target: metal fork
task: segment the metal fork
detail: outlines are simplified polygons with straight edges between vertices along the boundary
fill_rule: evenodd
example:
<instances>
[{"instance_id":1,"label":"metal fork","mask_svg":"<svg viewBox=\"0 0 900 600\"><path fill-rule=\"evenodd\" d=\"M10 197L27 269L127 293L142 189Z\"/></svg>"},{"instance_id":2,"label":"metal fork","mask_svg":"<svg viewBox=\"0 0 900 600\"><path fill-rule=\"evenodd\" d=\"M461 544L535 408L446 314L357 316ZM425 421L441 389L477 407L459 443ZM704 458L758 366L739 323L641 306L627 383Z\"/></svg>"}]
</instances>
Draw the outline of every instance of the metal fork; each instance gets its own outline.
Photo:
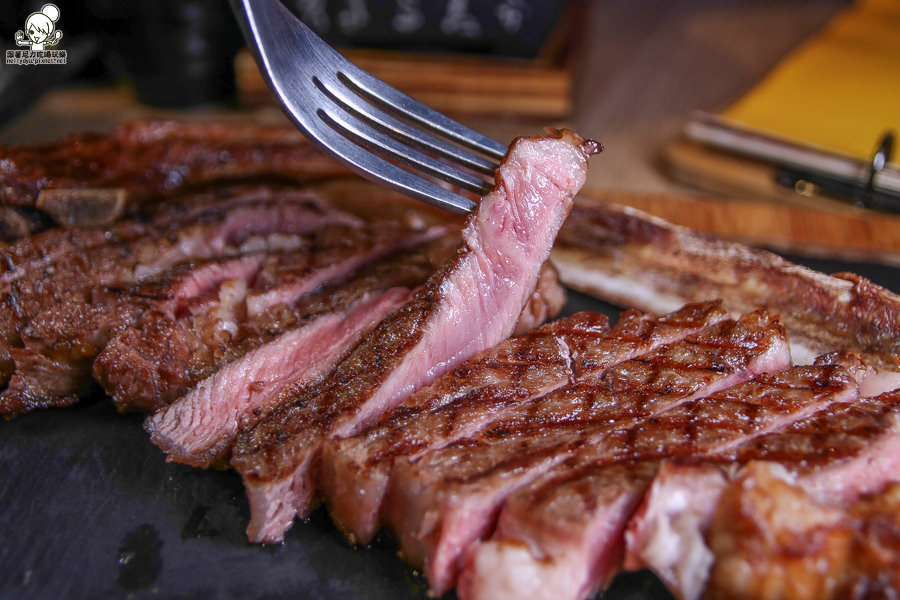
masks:
<instances>
[{"instance_id":1,"label":"metal fork","mask_svg":"<svg viewBox=\"0 0 900 600\"><path fill-rule=\"evenodd\" d=\"M481 195L492 189L494 172L507 150L506 146L475 131L418 102L349 62L320 38L278 0L230 0L248 44L267 83L294 123L310 138L352 170L365 177L384 184L409 196L458 213L470 212L475 206L475 201L436 183L435 179Z\"/></svg>"}]
</instances>

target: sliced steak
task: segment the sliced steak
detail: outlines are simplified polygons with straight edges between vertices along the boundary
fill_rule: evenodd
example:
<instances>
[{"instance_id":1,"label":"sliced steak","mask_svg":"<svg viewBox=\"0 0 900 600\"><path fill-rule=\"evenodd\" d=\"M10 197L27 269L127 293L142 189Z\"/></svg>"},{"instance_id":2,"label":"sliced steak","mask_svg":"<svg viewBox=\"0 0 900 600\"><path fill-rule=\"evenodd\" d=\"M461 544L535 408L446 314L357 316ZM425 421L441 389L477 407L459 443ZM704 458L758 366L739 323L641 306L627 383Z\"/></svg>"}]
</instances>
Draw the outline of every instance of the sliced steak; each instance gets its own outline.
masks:
<instances>
[{"instance_id":1,"label":"sliced steak","mask_svg":"<svg viewBox=\"0 0 900 600\"><path fill-rule=\"evenodd\" d=\"M333 253L310 253L300 260L291 260L291 255L271 256L269 261L286 266L287 286L297 295L291 303L280 302L266 308L262 303L254 304L253 286L244 286L236 297L223 296L213 310L193 313L180 317L156 310L144 316L139 326L126 328L110 341L94 363L94 376L122 410L140 410L151 413L181 397L202 380L214 374L219 368L302 323L312 316L338 311L343 312L365 294L393 287L413 288L422 284L433 273L435 260L446 257L453 247L445 238L438 238L416 248L407 248L359 270L348 281L338 281L308 295L304 286L297 285L298 268L318 283L320 271L313 267L321 265L324 271L332 270L329 263L338 257ZM352 249L342 257L348 267L343 275L347 278L353 271L352 266L358 264L360 254ZM270 273L257 279L263 290L280 277ZM364 253L374 260L371 246ZM285 300L284 295L269 296ZM378 255L385 249L379 245Z\"/></svg>"},{"instance_id":2,"label":"sliced steak","mask_svg":"<svg viewBox=\"0 0 900 600\"><path fill-rule=\"evenodd\" d=\"M428 387L416 393L374 425L351 437L329 440L324 446L320 482L334 520L355 541L365 543L374 535L378 522L378 514L393 460L400 455L414 460L427 451L476 434L520 404L545 395L576 380L585 381L597 379L611 367L660 345L681 339L726 316L721 303L710 302L686 307L674 313L656 319L631 311L625 312L610 332L605 317L592 313L583 313L551 323L526 336L512 339L467 361Z\"/></svg>"},{"instance_id":3,"label":"sliced steak","mask_svg":"<svg viewBox=\"0 0 900 600\"><path fill-rule=\"evenodd\" d=\"M782 432L767 435L738 446L730 456L739 462L762 461L778 462L790 471L796 479L810 494L824 502L849 502L864 494L876 492L889 481L900 480L900 391L895 390L870 398L864 398L850 405L835 405L794 424Z\"/></svg>"},{"instance_id":4,"label":"sliced steak","mask_svg":"<svg viewBox=\"0 0 900 600\"><path fill-rule=\"evenodd\" d=\"M209 308L221 285L230 279L250 279L258 271L265 257L259 254L205 262L195 265L184 265L171 274L161 292L158 300L107 289L94 289L90 303L75 301L61 303L35 316L22 333L24 348L10 348L10 355L16 367L6 389L0 396L0 413L8 418L39 408L69 405L77 401L80 395L89 385L93 360L113 336L125 328L137 324L145 312L154 309L173 314L189 310L198 311Z\"/></svg>"},{"instance_id":5,"label":"sliced steak","mask_svg":"<svg viewBox=\"0 0 900 600\"><path fill-rule=\"evenodd\" d=\"M586 175L587 159L598 147L565 130L549 137L516 140L498 171L494 190L482 199L477 212L468 217L459 254L446 264L408 304L388 318L329 375L326 385L291 390L292 399L252 430L240 436L231 462L242 474L251 505L250 539L272 543L279 540L298 514L305 514L314 498L311 467L325 437L352 435L421 388L470 357L502 341L511 334L536 285L542 265Z\"/></svg>"},{"instance_id":6,"label":"sliced steak","mask_svg":"<svg viewBox=\"0 0 900 600\"><path fill-rule=\"evenodd\" d=\"M622 535L626 523L640 501L657 468L655 461L582 467L582 477L572 477L565 473L557 476L554 468L534 484L514 494L506 501L492 539L472 547L467 552L456 593L462 600L475 599L528 598L553 600L589 598L591 592L606 585L619 568L622 550ZM539 511L533 519L526 516L531 509Z\"/></svg>"},{"instance_id":7,"label":"sliced steak","mask_svg":"<svg viewBox=\"0 0 900 600\"><path fill-rule=\"evenodd\" d=\"M561 232L552 257L566 285L618 304L652 312L665 312L690 301L722 297L733 311L747 311L763 308L779 316L790 335L795 362L810 362L819 354L839 350L861 354L868 365L896 374L900 360L900 297L854 274L842 273L830 276L796 265L774 254L699 233L627 207L581 197Z\"/></svg>"},{"instance_id":8,"label":"sliced steak","mask_svg":"<svg viewBox=\"0 0 900 600\"><path fill-rule=\"evenodd\" d=\"M707 463L664 461L637 512L628 523L625 535L625 552L624 568L634 570L649 567L675 595L686 600L695 600L701 597L705 589L709 569L714 560L703 539L728 478L719 466Z\"/></svg>"},{"instance_id":9,"label":"sliced steak","mask_svg":"<svg viewBox=\"0 0 900 600\"><path fill-rule=\"evenodd\" d=\"M388 315L408 300L411 291L406 288L391 288L385 292L366 295L345 309L315 316L301 326L288 331L231 362L203 381L175 403L163 408L148 419L145 426L151 436L151 440L166 452L168 460L206 467L228 458L239 429L253 426L267 412L274 409L282 391L289 385L310 385L318 381L366 334Z\"/></svg>"},{"instance_id":10,"label":"sliced steak","mask_svg":"<svg viewBox=\"0 0 900 600\"><path fill-rule=\"evenodd\" d=\"M216 311L211 300L220 293L220 286L230 279L243 282L249 290L242 301L246 306L240 309L252 317L277 304L290 302L328 282L342 280L361 266L401 247L440 235L444 230L435 227L418 234L396 227L367 228L323 225L317 232L301 236L290 236L291 244L300 249L268 256L257 251L242 257L179 265L164 278L144 283L120 293L110 290L102 295L93 290L91 303L68 302L57 305L35 316L22 333L24 349L11 349L16 371L0 400L0 406L34 407L71 404L89 381L93 359L102 351L110 339L127 327L139 327L141 314L153 310L173 318L189 313L203 313L197 306L182 306L189 298L192 304L202 301L205 311ZM222 322L236 334L235 325ZM234 287L229 284L222 289L228 290Z\"/></svg>"},{"instance_id":11,"label":"sliced steak","mask_svg":"<svg viewBox=\"0 0 900 600\"><path fill-rule=\"evenodd\" d=\"M86 246L79 251L73 251L46 262L38 261L38 268L24 268L23 273L5 284L6 288L0 295L0 378L5 382L14 371L8 348L21 347L23 330L37 314L63 302L90 303L96 287L107 286L128 287L136 282L156 277L180 263L239 254L247 250L243 246L250 243L254 250L283 248L287 244L297 246L300 242L292 238L331 223L358 224L358 220L347 214L325 207L313 197L283 199L279 198L239 204L227 209L202 211L193 221L154 231L153 235L130 238L111 237L106 243Z\"/></svg>"},{"instance_id":12,"label":"sliced steak","mask_svg":"<svg viewBox=\"0 0 900 600\"><path fill-rule=\"evenodd\" d=\"M571 459L551 469L547 474L512 495L501 510L498 528L491 540L470 551L464 570L471 570L462 580L472 588L460 587L459 594L465 598L492 598L493 579L506 588L516 580L538 583L545 597L584 599L610 580L617 570L623 531L661 457L688 455L692 458L718 453L751 437L780 428L833 402L849 402L857 398L857 385L851 374L840 366L799 366L761 375L723 391L682 404L630 427L609 433L600 440L576 451ZM500 578L479 569L500 567L507 560L509 570ZM635 469L634 482L622 478L629 469ZM677 494L667 494L666 499L682 505ZM521 548L530 549L531 563L526 560ZM700 477L693 486L702 491L704 480ZM675 553L683 560L691 558L680 550ZM564 521L558 518L563 506L567 512ZM691 498L694 505L705 498ZM659 541L667 549L670 540ZM707 429L717 429L715 434L707 434Z\"/></svg>"},{"instance_id":13,"label":"sliced steak","mask_svg":"<svg viewBox=\"0 0 900 600\"><path fill-rule=\"evenodd\" d=\"M740 321L724 320L682 341L664 346L646 355L610 368L600 382L567 387L533 402L524 403L479 435L427 453L417 461L396 459L381 515L400 541L404 555L415 565L422 565L433 592L450 589L461 565L459 560L470 545L487 536L504 500L516 489L536 479L586 445L601 444L614 430L626 428L684 403L745 381L760 373L784 368L790 361L785 334L780 325L762 312L744 316Z\"/></svg>"},{"instance_id":14,"label":"sliced steak","mask_svg":"<svg viewBox=\"0 0 900 600\"><path fill-rule=\"evenodd\" d=\"M699 545L713 517L717 497L731 474L749 461L772 461L785 469L818 501L826 503L850 502L861 495L879 490L886 482L900 477L900 462L896 457L900 441L898 425L898 392L891 392L872 398L864 398L851 403L835 402L810 417L796 421L787 428L745 441L719 456L707 457L707 462L686 467L710 480L716 479L712 472L719 471L718 485L701 488L691 484L689 478L669 478L653 483L661 488L656 505L644 507L629 527L627 566L634 568L642 566L653 568L680 597L698 597L708 576L710 552ZM693 547L695 556L705 555L706 559L687 563L688 555L677 556L658 550L666 545L678 547ZM706 423L707 430L729 430L734 428L734 420ZM659 541L657 532L668 532L665 541ZM686 519L679 514L689 510L692 514ZM681 523L677 530L670 528L673 522ZM671 503L664 502L668 498L681 499ZM706 435L719 436L708 431Z\"/></svg>"}]
</instances>

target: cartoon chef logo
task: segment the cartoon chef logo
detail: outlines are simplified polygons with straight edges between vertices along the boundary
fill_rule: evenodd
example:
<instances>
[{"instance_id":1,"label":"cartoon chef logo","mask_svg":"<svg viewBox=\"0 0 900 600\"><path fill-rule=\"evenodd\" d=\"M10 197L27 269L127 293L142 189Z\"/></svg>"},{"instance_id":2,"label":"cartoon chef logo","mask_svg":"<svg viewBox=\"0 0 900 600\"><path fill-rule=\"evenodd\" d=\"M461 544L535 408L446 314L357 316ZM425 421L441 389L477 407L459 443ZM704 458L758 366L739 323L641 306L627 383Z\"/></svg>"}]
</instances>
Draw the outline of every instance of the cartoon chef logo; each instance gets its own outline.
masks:
<instances>
[{"instance_id":1,"label":"cartoon chef logo","mask_svg":"<svg viewBox=\"0 0 900 600\"><path fill-rule=\"evenodd\" d=\"M31 51L44 51L45 47L57 45L62 37L62 32L57 30L55 24L60 16L60 10L56 5L49 3L43 6L39 12L33 13L26 18L24 33L21 29L15 33L16 44L20 46L30 46Z\"/></svg>"}]
</instances>

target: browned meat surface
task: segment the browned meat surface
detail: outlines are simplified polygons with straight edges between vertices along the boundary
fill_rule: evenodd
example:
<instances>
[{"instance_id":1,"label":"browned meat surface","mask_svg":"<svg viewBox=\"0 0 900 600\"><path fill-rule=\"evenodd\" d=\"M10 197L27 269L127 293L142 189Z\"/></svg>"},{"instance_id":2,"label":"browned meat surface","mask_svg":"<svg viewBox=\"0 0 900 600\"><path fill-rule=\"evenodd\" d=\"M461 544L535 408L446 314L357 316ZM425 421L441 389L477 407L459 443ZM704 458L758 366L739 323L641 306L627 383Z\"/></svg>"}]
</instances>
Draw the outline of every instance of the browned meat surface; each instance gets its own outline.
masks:
<instances>
[{"instance_id":1,"label":"browned meat surface","mask_svg":"<svg viewBox=\"0 0 900 600\"><path fill-rule=\"evenodd\" d=\"M106 134L76 134L50 144L0 147L0 159L4 166L0 179L5 204L18 207L41 207L63 224L77 223L107 225L117 218L139 210L144 202L159 199L184 189L217 182L266 177L305 182L348 174L346 169L307 142L294 128L231 123L186 123L171 121L139 121L123 125ZM110 193L120 191L125 197L125 208L109 202ZM96 214L96 205L106 207L107 217ZM64 194L68 190L83 190L80 194Z\"/></svg>"},{"instance_id":2,"label":"browned meat surface","mask_svg":"<svg viewBox=\"0 0 900 600\"><path fill-rule=\"evenodd\" d=\"M852 526L847 514L838 507L819 504L805 494L803 489L792 484L788 474L775 463L758 463L751 466L722 493L709 534L710 547L716 559L711 574L706 596L710 598L738 598L825 599L834 597L843 566L847 563L852 539Z\"/></svg>"},{"instance_id":3,"label":"browned meat surface","mask_svg":"<svg viewBox=\"0 0 900 600\"><path fill-rule=\"evenodd\" d=\"M284 389L291 385L316 385L350 349L385 317L408 301L411 289L394 287L388 290L366 294L349 306L315 316L227 364L202 381L176 402L159 410L147 420L146 427L153 441L166 452L169 460L205 467L220 463L229 457L232 445L240 428L252 427L269 412L275 409Z\"/></svg>"},{"instance_id":4,"label":"browned meat surface","mask_svg":"<svg viewBox=\"0 0 900 600\"><path fill-rule=\"evenodd\" d=\"M124 329L111 339L94 364L94 376L121 409L135 409L152 412L173 402L202 380L212 375L221 367L316 315L343 310L367 293L399 286L411 289L422 284L433 272L436 261L452 252L454 242L441 237L418 248L407 248L381 260L375 260L390 249L404 243L403 237L386 246L385 239L375 246L377 235L358 247L341 245L348 252L308 252L269 256L256 280L248 285L241 284L234 294L221 294L214 308L179 316L156 310L146 314L138 325ZM275 302L259 303L261 297L279 290L280 286L268 287L283 278L277 272L280 265L285 267L290 294L273 294ZM350 277L356 267L366 261L377 261ZM322 279L328 272L335 280ZM414 236L407 234L409 243L414 243ZM340 264L338 256L346 268L336 269Z\"/></svg>"},{"instance_id":5,"label":"browned meat surface","mask_svg":"<svg viewBox=\"0 0 900 600\"><path fill-rule=\"evenodd\" d=\"M14 243L15 254L26 258L12 266L0 292L0 376L5 381L12 375L13 365L8 353L10 348L22 347L22 331L36 315L62 302L90 303L99 287L128 287L139 281L158 276L181 263L239 254L252 250L279 250L299 243L291 238L329 224L357 224L359 219L331 208L309 195L286 195L282 197L259 199L252 197L245 202L203 210L185 223L151 229L141 236L110 237L101 243L88 243L70 248L64 253L44 248L44 244L57 238L48 234Z\"/></svg>"},{"instance_id":6,"label":"browned meat surface","mask_svg":"<svg viewBox=\"0 0 900 600\"><path fill-rule=\"evenodd\" d=\"M541 397L578 379L582 381L596 380L611 367L660 345L681 339L724 317L725 311L720 304L711 302L687 307L657 319L631 311L624 313L610 332L605 317L592 313L583 313L553 322L526 336L512 339L464 363L431 386L416 393L374 425L354 436L328 441L324 447L320 479L333 518L353 539L365 543L376 532L378 514L393 460L399 456L416 459L426 451L478 433L492 422L502 418L515 406Z\"/></svg>"},{"instance_id":7,"label":"browned meat surface","mask_svg":"<svg viewBox=\"0 0 900 600\"><path fill-rule=\"evenodd\" d=\"M588 444L602 444L610 432L629 427L681 404L726 388L764 372L785 368L790 361L783 329L763 313L754 313L738 321L721 321L677 343L664 346L648 354L610 368L600 382L569 386L533 402L525 402L481 434L427 453L416 461L402 459L395 461L382 512L383 519L399 539L404 554L413 564L422 565L432 589L439 593L452 587L464 552L472 544L487 536L504 500L519 487L526 485Z\"/></svg>"},{"instance_id":8,"label":"browned meat surface","mask_svg":"<svg viewBox=\"0 0 900 600\"><path fill-rule=\"evenodd\" d=\"M750 463L737 479L725 488L708 535L709 545L716 558L706 598L779 598L784 600L873 599L893 598L900 594L900 484L892 483L876 493L863 496L848 506L822 502L791 478L788 472L775 463Z\"/></svg>"},{"instance_id":9,"label":"browned meat surface","mask_svg":"<svg viewBox=\"0 0 900 600\"><path fill-rule=\"evenodd\" d=\"M458 590L463 598L492 598L502 590L539 582L544 597L577 600L593 593L616 573L623 531L631 513L622 509L637 505L659 459L688 456L694 458L715 454L742 441L785 426L833 402L850 402L858 396L856 383L848 372L839 366L800 366L765 374L727 389L680 405L629 427L613 431L594 443L575 451L572 457L511 496L500 513L500 526L490 541L471 551L467 563L466 586ZM634 482L623 481L620 465L608 473L608 466L623 460L636 473ZM484 569L496 568L508 563L503 579ZM566 507L566 519L560 519L561 508ZM614 489L621 489L622 498L616 498ZM530 554L522 553L521 546L530 548ZM670 499L680 505L677 495Z\"/></svg>"},{"instance_id":10,"label":"browned meat surface","mask_svg":"<svg viewBox=\"0 0 900 600\"><path fill-rule=\"evenodd\" d=\"M624 306L631 306L650 312L666 312L689 301L723 298L731 310L742 312L764 308L779 317L790 335L795 361L806 362L823 353L840 350L861 354L868 365L896 373L900 364L900 297L854 274L844 273L830 276L793 264L771 253L715 238L669 223L636 210L581 197L554 246L553 259L566 285Z\"/></svg>"},{"instance_id":11,"label":"browned meat surface","mask_svg":"<svg viewBox=\"0 0 900 600\"><path fill-rule=\"evenodd\" d=\"M495 189L481 200L478 211L468 217L460 250L406 306L389 317L329 376L327 385L291 391L292 400L238 440L231 463L242 473L251 503L250 538L270 542L279 540L296 515L306 513L315 494L310 468L325 437L351 435L469 357L498 343L511 334L521 312L531 296L558 229L570 209L573 196L584 182L588 157L597 147L567 131L548 137L517 140L498 171Z\"/></svg>"}]
</instances>

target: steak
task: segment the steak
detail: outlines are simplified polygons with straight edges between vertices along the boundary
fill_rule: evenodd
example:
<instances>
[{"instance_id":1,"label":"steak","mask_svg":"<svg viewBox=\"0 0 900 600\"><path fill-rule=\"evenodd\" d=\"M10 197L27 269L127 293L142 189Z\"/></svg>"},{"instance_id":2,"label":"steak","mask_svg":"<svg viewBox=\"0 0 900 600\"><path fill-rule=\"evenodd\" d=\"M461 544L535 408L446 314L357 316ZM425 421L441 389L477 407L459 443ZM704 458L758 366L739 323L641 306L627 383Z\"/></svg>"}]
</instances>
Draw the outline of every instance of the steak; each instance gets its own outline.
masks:
<instances>
[{"instance_id":1,"label":"steak","mask_svg":"<svg viewBox=\"0 0 900 600\"><path fill-rule=\"evenodd\" d=\"M128 287L139 281L155 277L180 263L240 254L245 243L264 250L284 246L290 236L300 235L329 223L357 224L358 220L348 214L326 207L312 196L269 199L238 204L225 209L203 211L187 224L162 228L142 237L110 237L106 243L83 246L80 251L72 251L49 259L43 258L17 266L18 275L6 282L0 296L0 377L5 383L14 371L9 349L22 346L22 331L37 314L63 302L90 303L97 287ZM38 246L33 252L40 253L42 248Z\"/></svg>"},{"instance_id":2,"label":"steak","mask_svg":"<svg viewBox=\"0 0 900 600\"><path fill-rule=\"evenodd\" d=\"M562 229L552 256L565 285L620 305L652 312L665 312L690 301L722 298L732 310L743 312L764 308L779 317L789 334L796 363L805 363L826 352L844 351L861 355L866 363L888 374L900 385L900 296L849 272L829 276L792 263L777 255L682 228L637 210L582 197Z\"/></svg>"},{"instance_id":3,"label":"steak","mask_svg":"<svg viewBox=\"0 0 900 600\"><path fill-rule=\"evenodd\" d=\"M311 468L325 437L353 435L414 393L463 361L508 337L532 294L557 231L571 208L573 197L585 180L587 159L598 147L565 130L544 138L518 138L497 173L495 189L481 200L478 210L467 219L459 253L444 266L410 302L385 320L330 374L325 385L290 390L291 398L253 429L240 435L231 461L243 477L251 505L250 539L272 543L281 539L297 514L306 514L314 498Z\"/></svg>"},{"instance_id":4,"label":"steak","mask_svg":"<svg viewBox=\"0 0 900 600\"><path fill-rule=\"evenodd\" d=\"M60 224L108 225L118 217L140 211L145 204L187 188L242 179L273 177L298 182L348 175L347 170L313 146L293 128L231 123L187 123L157 120L132 122L119 127L106 134L76 134L50 144L0 147L0 160L5 166L0 178L5 203L11 206L43 209ZM124 199L124 207L111 204L107 215L97 215L91 204L101 204L114 192L120 192Z\"/></svg>"},{"instance_id":5,"label":"steak","mask_svg":"<svg viewBox=\"0 0 900 600\"><path fill-rule=\"evenodd\" d=\"M691 484L689 477L671 478L653 484L662 488L657 505L645 507L629 527L627 567L648 566L660 574L664 581L685 598L698 597L708 574L711 554L702 544L703 535L712 520L718 494L725 486L727 477L713 475L714 470L728 475L751 461L768 461L780 465L817 501L825 503L851 502L863 494L875 492L887 482L900 477L900 463L895 456L900 443L898 435L897 404L898 392L888 392L873 398L863 398L853 402L834 402L811 416L798 420L782 430L746 440L721 455L707 458L708 462L685 467L709 480L718 479L718 485L704 488ZM693 546L695 556L705 555L706 559L687 564L684 557L658 551L665 545L680 547ZM670 530L663 543L647 532L666 532L670 522L681 522L677 533ZM706 423L709 430L732 429L734 424L723 420L720 424ZM665 498L682 498L681 504L666 504ZM686 520L679 515L691 506L692 516Z\"/></svg>"},{"instance_id":6,"label":"steak","mask_svg":"<svg viewBox=\"0 0 900 600\"><path fill-rule=\"evenodd\" d=\"M581 465L581 477L573 477L557 468L552 469L537 481L510 496L500 513L497 527L491 539L468 549L456 592L461 599L490 598L580 599L588 597L596 588L605 586L619 568L622 549L622 536L626 523L640 501L657 468L655 461L597 465ZM526 513L536 511L532 518Z\"/></svg>"},{"instance_id":7,"label":"steak","mask_svg":"<svg viewBox=\"0 0 900 600\"><path fill-rule=\"evenodd\" d=\"M462 598L494 598L500 589L514 589L516 581L538 586L548 598L584 599L610 581L618 568L624 530L635 507L639 503L661 457L686 455L694 459L723 451L751 437L783 427L831 403L853 401L857 396L857 384L849 372L838 365L796 367L762 375L723 391L678 406L629 427L615 431L584 448L534 482L510 496L503 507L492 539L469 551L458 592ZM672 545L672 529L658 528L656 544L690 566L689 539L676 538L682 545ZM686 478L697 496L690 496L692 506L709 500L703 495L707 480L701 471L697 477ZM664 493L661 501L685 505L684 494ZM663 476L668 482L679 477L668 473L673 467L663 467ZM685 508L678 514L682 521L694 515ZM652 501L660 477L656 477L648 497ZM657 518L643 522L666 525L670 522ZM656 571L669 584L668 572ZM503 575L481 569L498 569Z\"/></svg>"},{"instance_id":8,"label":"steak","mask_svg":"<svg viewBox=\"0 0 900 600\"><path fill-rule=\"evenodd\" d=\"M19 412L38 406L66 405L74 402L89 380L92 362L112 337L126 328L139 326L140 316L150 311L172 316L213 311L216 316L232 320L211 304L215 296L234 287L232 280L245 282L251 288L243 300L247 313L252 316L280 303L289 302L330 281L341 280L359 267L401 247L443 233L438 227L415 234L402 228L384 226L377 229L340 225L322 225L317 232L281 240L271 239L263 245L291 245L299 250L268 255L257 252L237 258L178 265L165 278L139 284L123 292L91 290L91 303L63 302L35 316L22 333L24 349L10 349L16 371L0 401L0 406L19 408ZM204 306L202 311L196 304L199 300ZM183 306L190 299L191 307Z\"/></svg>"},{"instance_id":9,"label":"steak","mask_svg":"<svg viewBox=\"0 0 900 600\"><path fill-rule=\"evenodd\" d=\"M578 379L584 381L597 379L611 367L660 345L681 339L724 317L726 312L719 302L689 306L657 319L632 311L625 311L610 332L606 317L593 313L583 313L553 322L526 336L511 339L471 359L411 397L372 426L351 437L329 440L324 444L320 484L334 520L355 542L367 543L377 528L379 511L393 460L400 456L415 460L425 452L480 432L492 422L502 418L517 405L541 397Z\"/></svg>"},{"instance_id":10,"label":"steak","mask_svg":"<svg viewBox=\"0 0 900 600\"><path fill-rule=\"evenodd\" d=\"M422 565L432 590L439 593L451 587L459 569L461 557L470 545L487 536L504 500L516 489L536 479L586 445L601 444L611 431L628 427L680 404L732 386L763 372L784 368L790 361L785 334L779 324L760 311L743 317L740 321L724 320L682 340L610 368L600 382L569 386L537 400L524 403L480 434L425 454L418 460L395 460L381 515L399 540L404 556L415 565Z\"/></svg>"},{"instance_id":11,"label":"steak","mask_svg":"<svg viewBox=\"0 0 900 600\"><path fill-rule=\"evenodd\" d=\"M273 342L279 335L301 324L312 316L344 311L365 294L394 287L413 288L422 284L434 270L434 261L453 251L449 240L440 237L415 248L405 249L375 262L349 277L361 260L374 260L388 249L424 238L407 234L406 240L397 240L387 246L383 240L377 244L363 243L362 247L344 246L344 252L290 254L269 256L260 274L247 285L240 281L239 294L222 296L215 307L180 317L159 311L147 313L138 326L126 328L110 341L94 363L94 376L122 410L136 409L151 413L175 401L204 379L211 376L220 368L259 346ZM279 287L266 288L281 279L278 266L284 266L288 287L294 297L269 293ZM329 272L342 278L320 289L320 275ZM278 300L271 306L253 301L267 298ZM266 360L265 350L257 358ZM269 266L275 266L274 272L267 272ZM300 285L311 279L313 285Z\"/></svg>"},{"instance_id":12,"label":"steak","mask_svg":"<svg viewBox=\"0 0 900 600\"><path fill-rule=\"evenodd\" d=\"M201 382L178 401L161 409L147 420L146 427L153 441L167 453L168 460L206 467L227 459L239 428L247 428L259 421L266 412L274 409L282 391L289 385L311 385L318 382L358 341L384 318L408 300L411 291L405 288L392 288L384 293L364 296L346 309L318 315L299 327L290 330L229 363Z\"/></svg>"}]
</instances>

